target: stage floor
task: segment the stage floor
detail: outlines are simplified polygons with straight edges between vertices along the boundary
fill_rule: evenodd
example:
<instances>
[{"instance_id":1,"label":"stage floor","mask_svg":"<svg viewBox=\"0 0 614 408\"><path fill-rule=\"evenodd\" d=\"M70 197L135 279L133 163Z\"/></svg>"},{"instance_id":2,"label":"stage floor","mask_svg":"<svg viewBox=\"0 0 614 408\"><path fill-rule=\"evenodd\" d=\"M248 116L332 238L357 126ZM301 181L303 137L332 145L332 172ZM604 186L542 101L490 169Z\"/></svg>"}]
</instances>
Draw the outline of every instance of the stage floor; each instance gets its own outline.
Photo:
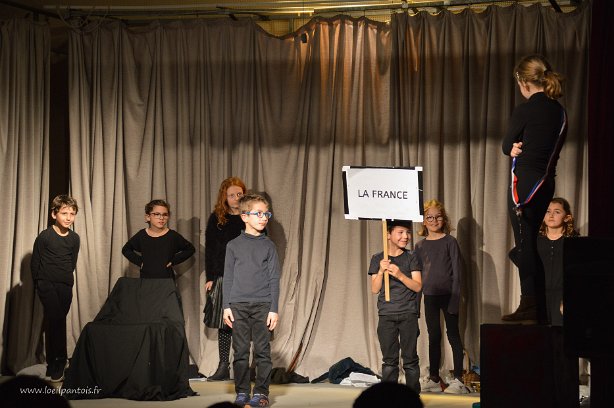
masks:
<instances>
[{"instance_id":1,"label":"stage floor","mask_svg":"<svg viewBox=\"0 0 614 408\"><path fill-rule=\"evenodd\" d=\"M271 406L278 408L308 407L329 408L351 408L355 399L364 389L355 387L323 383L319 384L301 384L271 385L270 390ZM162 402L142 401L134 401L122 399L74 400L69 402L72 408L126 408L160 406L176 408L205 408L214 403L234 400L234 385L232 381L219 382L191 381L190 386L200 395L173 401ZM471 408L473 403L481 401L479 393L464 395L452 395L441 393L422 393L421 398L426 408ZM0 383L12 377L4 376L0 378Z\"/></svg>"},{"instance_id":2,"label":"stage floor","mask_svg":"<svg viewBox=\"0 0 614 408\"><path fill-rule=\"evenodd\" d=\"M331 384L289 384L287 385L271 385L270 390L271 406L277 408L304 407L311 406L321 408L352 408L353 400L365 389ZM163 403L164 407L183 408L205 408L210 405L217 402L234 400L234 385L233 381L219 382L204 382L192 381L191 385L193 390L197 392L200 396L191 397ZM479 401L479 394L459 395L425 393L420 396L425 406L429 408L471 408L473 403ZM116 399L103 399L101 400L92 400L70 401L71 406L77 408L127 408L152 406L152 402L144 401L145 402Z\"/></svg>"}]
</instances>

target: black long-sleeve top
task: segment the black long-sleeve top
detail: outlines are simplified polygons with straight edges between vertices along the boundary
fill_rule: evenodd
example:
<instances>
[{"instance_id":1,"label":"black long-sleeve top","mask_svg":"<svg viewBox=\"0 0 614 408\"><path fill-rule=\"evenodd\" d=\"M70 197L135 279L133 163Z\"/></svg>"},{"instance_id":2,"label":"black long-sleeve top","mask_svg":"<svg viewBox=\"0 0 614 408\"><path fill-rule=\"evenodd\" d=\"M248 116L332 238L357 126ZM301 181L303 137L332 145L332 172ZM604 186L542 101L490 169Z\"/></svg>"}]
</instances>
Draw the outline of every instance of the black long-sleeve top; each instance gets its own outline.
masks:
<instances>
[{"instance_id":1,"label":"black long-sleeve top","mask_svg":"<svg viewBox=\"0 0 614 408\"><path fill-rule=\"evenodd\" d=\"M512 114L507 133L502 143L503 154L510 155L513 143L522 142L522 152L516 160L516 174L527 174L544 175L554 177L559 154L565 139L567 129L566 112L559 102L549 98L542 91L532 95L527 102L516 107Z\"/></svg>"},{"instance_id":2,"label":"black long-sleeve top","mask_svg":"<svg viewBox=\"0 0 614 408\"><path fill-rule=\"evenodd\" d=\"M551 325L556 326L563 326L563 317L560 311L560 305L563 298L563 273L564 269L563 258L563 246L564 238L560 238L556 240L551 240L545 236L539 236L537 240L537 249L544 267L545 286L546 294L546 304L547 316Z\"/></svg>"},{"instance_id":3,"label":"black long-sleeve top","mask_svg":"<svg viewBox=\"0 0 614 408\"><path fill-rule=\"evenodd\" d=\"M245 228L245 224L241 219L240 215L226 214L227 222L223 225L218 225L218 219L215 213L212 213L208 220L205 232L205 269L206 281L211 281L224 276L224 265L227 243L240 235L241 231Z\"/></svg>"},{"instance_id":4,"label":"black long-sleeve top","mask_svg":"<svg viewBox=\"0 0 614 408\"><path fill-rule=\"evenodd\" d=\"M34 281L40 279L63 283L70 285L74 284L73 272L76 266L80 244L80 238L78 234L69 229L67 236L61 236L51 226L39 234L34 243L31 261L31 268L32 276Z\"/></svg>"},{"instance_id":5,"label":"black long-sleeve top","mask_svg":"<svg viewBox=\"0 0 614 408\"><path fill-rule=\"evenodd\" d=\"M153 237L148 235L144 228L132 236L122 249L122 254L132 263L140 267L140 278L174 278L174 274L172 266L182 263L194 254L195 250L193 245L174 230L170 230L164 235L157 237ZM171 261L171 266L166 266Z\"/></svg>"}]
</instances>

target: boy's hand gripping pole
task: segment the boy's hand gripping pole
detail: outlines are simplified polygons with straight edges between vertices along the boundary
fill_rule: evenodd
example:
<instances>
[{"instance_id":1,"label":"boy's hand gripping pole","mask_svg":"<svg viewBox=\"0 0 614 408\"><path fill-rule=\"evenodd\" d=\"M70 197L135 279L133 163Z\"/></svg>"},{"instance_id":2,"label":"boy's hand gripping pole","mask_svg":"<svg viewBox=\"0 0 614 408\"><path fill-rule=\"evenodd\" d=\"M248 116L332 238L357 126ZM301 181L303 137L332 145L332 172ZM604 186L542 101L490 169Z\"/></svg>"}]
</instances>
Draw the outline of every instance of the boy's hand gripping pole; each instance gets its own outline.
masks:
<instances>
[{"instance_id":1,"label":"boy's hand gripping pole","mask_svg":"<svg viewBox=\"0 0 614 408\"><path fill-rule=\"evenodd\" d=\"M387 227L387 223L386 219L382 219L382 223L383 245L383 259L388 261L388 240L387 236L388 234ZM384 272L384 283L385 297L385 301L389 302L390 300L389 274L387 269Z\"/></svg>"}]
</instances>

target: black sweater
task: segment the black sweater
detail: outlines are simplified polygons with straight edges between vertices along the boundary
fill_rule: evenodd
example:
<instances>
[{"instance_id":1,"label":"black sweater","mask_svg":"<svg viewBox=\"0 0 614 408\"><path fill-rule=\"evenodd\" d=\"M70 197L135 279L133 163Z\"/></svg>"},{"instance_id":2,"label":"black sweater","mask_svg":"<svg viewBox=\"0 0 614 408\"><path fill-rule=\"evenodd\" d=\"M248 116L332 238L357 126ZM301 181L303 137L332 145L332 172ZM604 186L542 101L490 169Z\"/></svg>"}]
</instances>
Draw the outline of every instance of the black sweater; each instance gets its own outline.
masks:
<instances>
[{"instance_id":1,"label":"black sweater","mask_svg":"<svg viewBox=\"0 0 614 408\"><path fill-rule=\"evenodd\" d=\"M39 234L34 243L31 261L31 268L32 276L34 281L41 279L73 285L74 281L73 272L76 266L77 259L80 246L80 239L78 234L69 229L67 236L61 236L51 226Z\"/></svg>"},{"instance_id":2,"label":"black sweater","mask_svg":"<svg viewBox=\"0 0 614 408\"><path fill-rule=\"evenodd\" d=\"M208 220L205 232L205 267L206 281L211 281L224 275L224 263L227 243L238 236L245 227L245 223L241 219L240 215L226 214L227 222L223 225L218 225L218 220L216 214L212 213Z\"/></svg>"},{"instance_id":3,"label":"black sweater","mask_svg":"<svg viewBox=\"0 0 614 408\"><path fill-rule=\"evenodd\" d=\"M193 245L174 230L170 230L164 235L157 237L150 237L144 228L138 232L126 243L122 249L122 254L132 263L140 267L140 272L141 278L174 278L173 265L179 264L191 257L194 253L195 249ZM165 266L171 261L171 266Z\"/></svg>"},{"instance_id":4,"label":"black sweater","mask_svg":"<svg viewBox=\"0 0 614 408\"><path fill-rule=\"evenodd\" d=\"M566 114L564 108L555 100L548 98L542 91L532 95L527 102L516 107L513 112L507 132L502 144L503 153L509 156L514 142L522 142L522 152L518 157L516 163L516 174L529 174L541 176L555 177L555 169L566 134Z\"/></svg>"}]
</instances>

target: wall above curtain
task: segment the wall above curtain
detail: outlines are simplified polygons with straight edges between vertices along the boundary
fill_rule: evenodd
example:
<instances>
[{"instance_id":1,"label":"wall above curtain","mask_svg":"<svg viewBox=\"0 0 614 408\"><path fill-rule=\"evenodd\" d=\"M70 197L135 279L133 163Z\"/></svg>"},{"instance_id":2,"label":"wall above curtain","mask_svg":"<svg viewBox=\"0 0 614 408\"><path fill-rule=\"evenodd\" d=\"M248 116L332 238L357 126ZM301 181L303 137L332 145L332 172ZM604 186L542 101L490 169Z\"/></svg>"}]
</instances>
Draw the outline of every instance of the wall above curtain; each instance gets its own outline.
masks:
<instances>
[{"instance_id":1,"label":"wall above curtain","mask_svg":"<svg viewBox=\"0 0 614 408\"><path fill-rule=\"evenodd\" d=\"M270 34L281 36L296 31L314 17L330 18L339 15L345 15L351 17L366 17L372 20L382 22L390 22L394 14L407 13L414 15L421 12L437 14L444 10L457 14L467 8L477 12L482 12L490 5L495 4L507 7L514 3L530 6L537 3L564 13L570 12L587 0L446 0L396 0L390 1L380 0L348 1L326 0L291 0L282 2L255 0L240 0L223 2L207 0L197 2L186 0L175 1L163 0L151 0L144 6L120 0L98 0L88 1L86 6L81 3L60 5L54 0L28 0L17 3L12 1L0 2L0 15L23 17L32 13L47 17L53 26L66 26L72 28L81 28L85 25L94 21L103 21L120 20L130 24L145 24L154 20L166 19L207 19L226 18L234 21L252 19L263 29Z\"/></svg>"}]
</instances>

